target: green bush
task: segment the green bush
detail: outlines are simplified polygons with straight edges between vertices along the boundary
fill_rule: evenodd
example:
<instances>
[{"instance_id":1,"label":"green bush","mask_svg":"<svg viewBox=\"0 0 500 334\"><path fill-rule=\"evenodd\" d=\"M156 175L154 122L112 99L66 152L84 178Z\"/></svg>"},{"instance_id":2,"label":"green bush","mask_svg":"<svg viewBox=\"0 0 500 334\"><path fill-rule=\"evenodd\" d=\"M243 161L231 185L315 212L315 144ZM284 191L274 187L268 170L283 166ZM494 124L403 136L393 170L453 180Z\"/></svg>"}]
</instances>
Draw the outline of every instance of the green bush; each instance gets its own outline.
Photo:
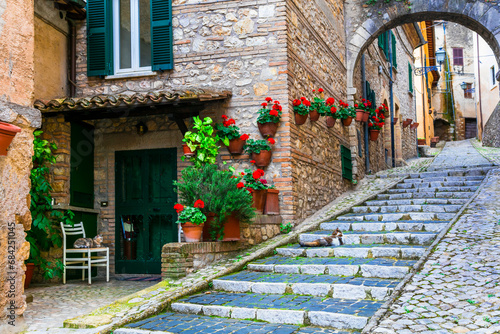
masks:
<instances>
[{"instance_id":1,"label":"green bush","mask_svg":"<svg viewBox=\"0 0 500 334\"><path fill-rule=\"evenodd\" d=\"M198 117L194 117L194 124L193 131L186 132L183 140L195 155L189 159L194 163L196 167L199 167L206 164L215 164L217 156L218 155L220 146L216 145L220 139L216 134L214 137L214 129L212 125L213 121L210 117L207 117L202 120Z\"/></svg>"}]
</instances>

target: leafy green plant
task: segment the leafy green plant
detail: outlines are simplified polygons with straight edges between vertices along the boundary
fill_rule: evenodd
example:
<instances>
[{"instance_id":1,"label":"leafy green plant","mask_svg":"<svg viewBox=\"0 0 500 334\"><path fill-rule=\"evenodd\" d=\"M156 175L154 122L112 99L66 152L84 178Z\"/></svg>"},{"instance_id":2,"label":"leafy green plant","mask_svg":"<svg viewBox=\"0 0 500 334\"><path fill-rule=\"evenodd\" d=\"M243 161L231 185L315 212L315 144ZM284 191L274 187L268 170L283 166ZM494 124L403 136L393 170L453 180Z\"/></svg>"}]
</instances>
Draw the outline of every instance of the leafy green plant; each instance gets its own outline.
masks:
<instances>
[{"instance_id":1,"label":"leafy green plant","mask_svg":"<svg viewBox=\"0 0 500 334\"><path fill-rule=\"evenodd\" d=\"M290 233L293 228L293 226L290 222L286 224L281 223L279 227L282 234L286 234Z\"/></svg>"},{"instance_id":2,"label":"leafy green plant","mask_svg":"<svg viewBox=\"0 0 500 334\"><path fill-rule=\"evenodd\" d=\"M34 131L34 153L32 159L33 163L33 167L30 174L31 186L30 194L31 198L30 209L32 217L32 224L31 228L27 233L26 239L30 244L30 255L27 262L33 263L39 267L45 279L50 279L56 277L61 277L63 269L62 261L58 259L52 262L42 257L42 252L47 252L53 247L62 247L62 238L59 228L59 222L72 225L72 221L74 214L70 211L62 212L53 209L51 192L52 188L49 182L49 169L56 161L56 156L53 152L58 149L55 144L41 138L43 131Z\"/></svg>"},{"instance_id":3,"label":"leafy green plant","mask_svg":"<svg viewBox=\"0 0 500 334\"><path fill-rule=\"evenodd\" d=\"M189 222L196 225L201 225L206 221L207 217L203 214L201 210L204 206L203 201L197 200L194 204L194 206L188 206L184 207L184 206L180 204L176 204L174 207L179 215L176 223L181 224Z\"/></svg>"},{"instance_id":4,"label":"leafy green plant","mask_svg":"<svg viewBox=\"0 0 500 334\"><path fill-rule=\"evenodd\" d=\"M311 102L304 97L299 98L301 99L294 99L292 103L294 112L299 114L300 115L305 115L309 114L311 105Z\"/></svg>"},{"instance_id":5,"label":"leafy green plant","mask_svg":"<svg viewBox=\"0 0 500 334\"><path fill-rule=\"evenodd\" d=\"M220 138L216 135L214 135L214 129L212 125L213 121L210 117L207 117L202 120L198 117L194 117L194 122L193 131L186 132L183 140L195 155L189 159L194 163L197 168L205 164L215 164L217 155L218 155L220 146L216 145Z\"/></svg>"},{"instance_id":6,"label":"leafy green plant","mask_svg":"<svg viewBox=\"0 0 500 334\"><path fill-rule=\"evenodd\" d=\"M346 119L349 117L355 117L356 113L355 108L340 100L339 103L339 107L337 108L337 112L335 113L335 117L338 119Z\"/></svg>"},{"instance_id":7,"label":"leafy green plant","mask_svg":"<svg viewBox=\"0 0 500 334\"><path fill-rule=\"evenodd\" d=\"M247 140L247 141L244 147L245 151L249 154L254 153L259 154L261 151L266 150L264 151L269 151L272 149L270 145L275 143L275 141L273 138L269 138L266 142L266 140L257 140L251 139Z\"/></svg>"},{"instance_id":8,"label":"leafy green plant","mask_svg":"<svg viewBox=\"0 0 500 334\"><path fill-rule=\"evenodd\" d=\"M261 124L268 123L279 123L281 118L282 112L282 107L279 101L274 101L274 104L271 104L273 98L267 97L265 102L261 104L262 108L258 110L259 114L257 122Z\"/></svg>"}]
</instances>

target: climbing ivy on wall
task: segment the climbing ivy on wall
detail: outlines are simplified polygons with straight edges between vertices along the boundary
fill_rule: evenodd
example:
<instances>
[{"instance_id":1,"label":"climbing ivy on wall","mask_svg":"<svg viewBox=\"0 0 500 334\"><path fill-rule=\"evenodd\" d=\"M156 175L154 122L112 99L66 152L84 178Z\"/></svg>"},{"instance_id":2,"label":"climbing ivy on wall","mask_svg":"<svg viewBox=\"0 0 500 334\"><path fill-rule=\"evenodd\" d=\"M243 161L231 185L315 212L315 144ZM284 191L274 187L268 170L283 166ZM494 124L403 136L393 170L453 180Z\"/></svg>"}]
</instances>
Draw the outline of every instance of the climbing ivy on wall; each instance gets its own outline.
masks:
<instances>
[{"instance_id":1,"label":"climbing ivy on wall","mask_svg":"<svg viewBox=\"0 0 500 334\"><path fill-rule=\"evenodd\" d=\"M32 227L27 233L26 239L30 244L30 256L27 262L33 263L39 267L45 279L50 279L54 277L59 277L62 275L63 265L61 260L50 261L43 257L52 247L61 247L62 243L62 238L59 229L59 221L68 224L72 224L72 219L75 215L70 211L62 212L53 209L51 192L52 188L49 182L49 169L56 161L56 156L54 152L57 148L55 144L41 138L43 131L35 131L33 163L30 177L31 181L31 203L30 208L32 216Z\"/></svg>"},{"instance_id":2,"label":"climbing ivy on wall","mask_svg":"<svg viewBox=\"0 0 500 334\"><path fill-rule=\"evenodd\" d=\"M380 2L383 2L384 4L388 4L393 1L398 2L404 2L408 9L411 9L412 7L412 2L409 0L369 0L365 3L368 5L374 5Z\"/></svg>"}]
</instances>

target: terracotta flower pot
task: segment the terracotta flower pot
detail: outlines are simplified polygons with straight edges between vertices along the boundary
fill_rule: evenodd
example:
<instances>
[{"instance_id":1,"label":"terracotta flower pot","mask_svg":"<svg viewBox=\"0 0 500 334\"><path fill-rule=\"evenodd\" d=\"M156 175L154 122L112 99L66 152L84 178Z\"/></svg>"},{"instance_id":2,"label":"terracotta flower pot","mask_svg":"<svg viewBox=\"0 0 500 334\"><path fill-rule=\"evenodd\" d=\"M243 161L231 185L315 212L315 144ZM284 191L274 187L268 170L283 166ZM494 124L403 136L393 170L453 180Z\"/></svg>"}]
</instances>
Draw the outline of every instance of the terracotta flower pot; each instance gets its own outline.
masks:
<instances>
[{"instance_id":1,"label":"terracotta flower pot","mask_svg":"<svg viewBox=\"0 0 500 334\"><path fill-rule=\"evenodd\" d=\"M377 130L369 130L369 139L372 141L376 141L378 139L379 133L381 131Z\"/></svg>"},{"instance_id":2,"label":"terracotta flower pot","mask_svg":"<svg viewBox=\"0 0 500 334\"><path fill-rule=\"evenodd\" d=\"M320 116L320 115L317 110L311 110L309 116L310 114L310 118L311 122L313 122L318 121L318 120Z\"/></svg>"},{"instance_id":3,"label":"terracotta flower pot","mask_svg":"<svg viewBox=\"0 0 500 334\"><path fill-rule=\"evenodd\" d=\"M212 227L212 223L216 215L215 213L210 212L205 214L207 218L205 222L203 227L203 231L202 240L205 242L213 241L211 238L210 231Z\"/></svg>"},{"instance_id":4,"label":"terracotta flower pot","mask_svg":"<svg viewBox=\"0 0 500 334\"><path fill-rule=\"evenodd\" d=\"M397 124L398 118L393 118L393 124Z\"/></svg>"},{"instance_id":5,"label":"terracotta flower pot","mask_svg":"<svg viewBox=\"0 0 500 334\"><path fill-rule=\"evenodd\" d=\"M365 111L364 110L363 115L362 121L364 122L368 122L370 114L370 113Z\"/></svg>"},{"instance_id":6,"label":"terracotta flower pot","mask_svg":"<svg viewBox=\"0 0 500 334\"><path fill-rule=\"evenodd\" d=\"M403 128L405 128L409 126L412 122L412 120L410 119L406 119L408 120L403 121Z\"/></svg>"},{"instance_id":7,"label":"terracotta flower pot","mask_svg":"<svg viewBox=\"0 0 500 334\"><path fill-rule=\"evenodd\" d=\"M426 139L418 139L418 145L426 145Z\"/></svg>"},{"instance_id":8,"label":"terracotta flower pot","mask_svg":"<svg viewBox=\"0 0 500 334\"><path fill-rule=\"evenodd\" d=\"M25 279L24 284L24 289L27 289L29 286L33 276L34 268L35 267L34 263L26 263Z\"/></svg>"},{"instance_id":9,"label":"terracotta flower pot","mask_svg":"<svg viewBox=\"0 0 500 334\"><path fill-rule=\"evenodd\" d=\"M349 126L352 122L352 117L350 116L345 119L342 119L342 122L344 126Z\"/></svg>"},{"instance_id":10,"label":"terracotta flower pot","mask_svg":"<svg viewBox=\"0 0 500 334\"><path fill-rule=\"evenodd\" d=\"M228 216L226 221L224 223L224 236L222 240L223 241L236 241L240 240L240 221L234 213L229 216Z\"/></svg>"},{"instance_id":11,"label":"terracotta flower pot","mask_svg":"<svg viewBox=\"0 0 500 334\"><path fill-rule=\"evenodd\" d=\"M252 191L253 205L252 205L256 210L259 213L263 213L266 201L267 194L267 190L265 189L261 189L263 190L254 190Z\"/></svg>"},{"instance_id":12,"label":"terracotta flower pot","mask_svg":"<svg viewBox=\"0 0 500 334\"><path fill-rule=\"evenodd\" d=\"M265 150L261 150L261 152L257 154L258 153L252 153L252 159L255 160L255 165L258 167L263 168L261 167L266 167L270 164L272 156L272 152L271 150L267 151Z\"/></svg>"},{"instance_id":13,"label":"terracotta flower pot","mask_svg":"<svg viewBox=\"0 0 500 334\"><path fill-rule=\"evenodd\" d=\"M16 134L22 130L18 127L14 125L8 123L0 122L0 155L7 155L7 150L13 139Z\"/></svg>"},{"instance_id":14,"label":"terracotta flower pot","mask_svg":"<svg viewBox=\"0 0 500 334\"><path fill-rule=\"evenodd\" d=\"M295 124L297 125L301 125L305 123L307 119L308 115L309 114L304 115L300 115L300 114L295 112L294 114L295 120Z\"/></svg>"},{"instance_id":15,"label":"terracotta flower pot","mask_svg":"<svg viewBox=\"0 0 500 334\"><path fill-rule=\"evenodd\" d=\"M364 110L362 109L356 109L356 116L355 120L356 122L360 122L363 121L364 115Z\"/></svg>"},{"instance_id":16,"label":"terracotta flower pot","mask_svg":"<svg viewBox=\"0 0 500 334\"><path fill-rule=\"evenodd\" d=\"M326 119L326 126L329 128L335 127L334 126L336 122L336 118L335 118L331 116L327 116Z\"/></svg>"},{"instance_id":17,"label":"terracotta flower pot","mask_svg":"<svg viewBox=\"0 0 500 334\"><path fill-rule=\"evenodd\" d=\"M184 234L186 242L200 242L202 233L203 232L204 224L196 225L191 223L191 222L187 222L181 224Z\"/></svg>"},{"instance_id":18,"label":"terracotta flower pot","mask_svg":"<svg viewBox=\"0 0 500 334\"><path fill-rule=\"evenodd\" d=\"M410 125L410 129L412 129L413 130L418 128L419 124L420 123L414 123Z\"/></svg>"},{"instance_id":19,"label":"terracotta flower pot","mask_svg":"<svg viewBox=\"0 0 500 334\"><path fill-rule=\"evenodd\" d=\"M277 129L279 125L279 123L269 122L261 124L262 123L258 123L258 127L260 132L263 137L274 137L277 131Z\"/></svg>"},{"instance_id":20,"label":"terracotta flower pot","mask_svg":"<svg viewBox=\"0 0 500 334\"><path fill-rule=\"evenodd\" d=\"M230 140L229 144L228 149L231 154L242 154L243 150L243 146L245 145L246 141L239 138L235 138L237 139Z\"/></svg>"},{"instance_id":21,"label":"terracotta flower pot","mask_svg":"<svg viewBox=\"0 0 500 334\"><path fill-rule=\"evenodd\" d=\"M264 214L269 215L279 215L280 213L279 198L279 190L275 189L267 189L266 198L266 202L264 210Z\"/></svg>"},{"instance_id":22,"label":"terracotta flower pot","mask_svg":"<svg viewBox=\"0 0 500 334\"><path fill-rule=\"evenodd\" d=\"M183 144L182 146L183 148L184 156L189 157L190 157L194 156L194 152L192 151L191 150L187 144Z\"/></svg>"}]
</instances>

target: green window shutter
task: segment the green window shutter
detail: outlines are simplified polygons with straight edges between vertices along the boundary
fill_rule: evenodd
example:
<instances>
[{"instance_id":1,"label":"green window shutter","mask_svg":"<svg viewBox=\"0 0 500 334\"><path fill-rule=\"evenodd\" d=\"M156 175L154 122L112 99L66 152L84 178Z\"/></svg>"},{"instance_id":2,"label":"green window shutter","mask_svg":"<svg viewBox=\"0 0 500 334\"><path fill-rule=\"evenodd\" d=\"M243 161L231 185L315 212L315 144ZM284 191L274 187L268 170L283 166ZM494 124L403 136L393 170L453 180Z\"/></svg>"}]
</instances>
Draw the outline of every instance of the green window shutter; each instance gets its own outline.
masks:
<instances>
[{"instance_id":1,"label":"green window shutter","mask_svg":"<svg viewBox=\"0 0 500 334\"><path fill-rule=\"evenodd\" d=\"M392 52L392 64L394 68L397 68L397 59L396 44L396 40L395 36L391 31Z\"/></svg>"},{"instance_id":2,"label":"green window shutter","mask_svg":"<svg viewBox=\"0 0 500 334\"><path fill-rule=\"evenodd\" d=\"M112 60L112 31L111 8L111 1L107 0L87 0L87 76L99 76L108 75L113 73Z\"/></svg>"},{"instance_id":3,"label":"green window shutter","mask_svg":"<svg viewBox=\"0 0 500 334\"><path fill-rule=\"evenodd\" d=\"M173 69L173 46L172 23L172 9L171 0L151 0L151 37L152 41L151 45L152 51L152 70L169 70Z\"/></svg>"},{"instance_id":4,"label":"green window shutter","mask_svg":"<svg viewBox=\"0 0 500 334\"><path fill-rule=\"evenodd\" d=\"M383 33L382 34L378 36L378 46L383 49L384 49L384 40L385 32Z\"/></svg>"},{"instance_id":5,"label":"green window shutter","mask_svg":"<svg viewBox=\"0 0 500 334\"><path fill-rule=\"evenodd\" d=\"M353 176L352 171L353 167L352 162L351 150L346 147L342 145L341 146L341 157L342 173L342 177L351 181L353 180Z\"/></svg>"},{"instance_id":6,"label":"green window shutter","mask_svg":"<svg viewBox=\"0 0 500 334\"><path fill-rule=\"evenodd\" d=\"M413 92L413 73L412 67L410 63L408 63L408 73L409 79L408 77L409 85L409 90L412 94Z\"/></svg>"}]
</instances>

